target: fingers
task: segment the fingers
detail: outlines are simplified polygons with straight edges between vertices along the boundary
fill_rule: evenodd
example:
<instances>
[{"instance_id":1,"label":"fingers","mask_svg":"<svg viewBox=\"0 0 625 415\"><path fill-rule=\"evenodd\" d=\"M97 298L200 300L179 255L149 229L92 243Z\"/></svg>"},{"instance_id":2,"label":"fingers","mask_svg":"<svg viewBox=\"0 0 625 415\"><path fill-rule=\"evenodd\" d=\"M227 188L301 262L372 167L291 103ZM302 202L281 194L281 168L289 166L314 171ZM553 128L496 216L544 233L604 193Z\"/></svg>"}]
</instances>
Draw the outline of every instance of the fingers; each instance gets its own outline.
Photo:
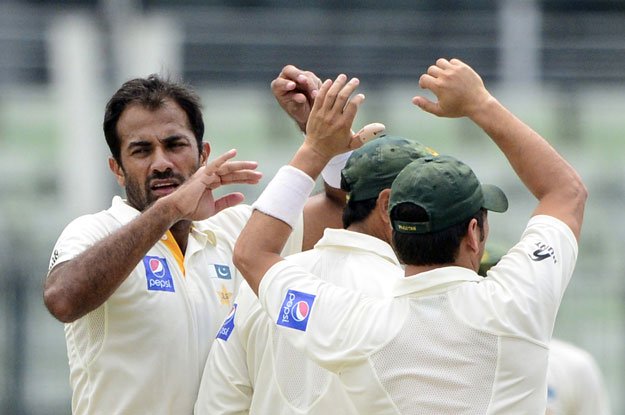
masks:
<instances>
[{"instance_id":1,"label":"fingers","mask_svg":"<svg viewBox=\"0 0 625 415\"><path fill-rule=\"evenodd\" d=\"M288 93L293 93L291 99L298 103L302 104L308 101L312 103L321 85L321 81L312 71L304 71L292 65L286 65L282 70L278 77L271 82L271 89L275 96L284 95Z\"/></svg>"},{"instance_id":2,"label":"fingers","mask_svg":"<svg viewBox=\"0 0 625 415\"><path fill-rule=\"evenodd\" d=\"M327 111L331 111L335 105L338 97L338 94L342 91L343 87L347 81L347 76L343 74L339 74L328 90L323 104L323 108ZM341 105L341 108L346 104Z\"/></svg>"},{"instance_id":3,"label":"fingers","mask_svg":"<svg viewBox=\"0 0 625 415\"><path fill-rule=\"evenodd\" d=\"M317 111L322 110L320 109L324 107L324 102L325 102L328 91L332 85L332 80L328 79L322 83L322 84L316 99L314 101L312 110Z\"/></svg>"},{"instance_id":4,"label":"fingers","mask_svg":"<svg viewBox=\"0 0 625 415\"><path fill-rule=\"evenodd\" d=\"M433 102L426 98L421 96L416 96L412 98L412 103L420 108L425 111L433 114L438 116L442 116L442 110L438 102Z\"/></svg>"},{"instance_id":5,"label":"fingers","mask_svg":"<svg viewBox=\"0 0 625 415\"><path fill-rule=\"evenodd\" d=\"M304 93L314 99L321 85L321 80L313 73L309 71L303 71L297 75L296 81L297 83L297 89L302 90Z\"/></svg>"},{"instance_id":6,"label":"fingers","mask_svg":"<svg viewBox=\"0 0 625 415\"><path fill-rule=\"evenodd\" d=\"M231 150L212 162L211 166L207 166L205 174L209 176L208 187L212 190L226 184L257 184L262 178L262 173L255 170L259 164L254 161L228 161L227 157L234 156Z\"/></svg>"},{"instance_id":7,"label":"fingers","mask_svg":"<svg viewBox=\"0 0 625 415\"><path fill-rule=\"evenodd\" d=\"M234 184L257 184L262 179L263 173L252 170L238 170L223 175L219 175L220 183L221 185Z\"/></svg>"},{"instance_id":8,"label":"fingers","mask_svg":"<svg viewBox=\"0 0 625 415\"><path fill-rule=\"evenodd\" d=\"M216 171L218 175L223 175L231 173L236 171L245 169L250 170L254 170L258 167L258 163L255 161L229 161L225 163Z\"/></svg>"},{"instance_id":9,"label":"fingers","mask_svg":"<svg viewBox=\"0 0 625 415\"><path fill-rule=\"evenodd\" d=\"M347 96L348 101L343 110L344 115L346 116L349 123L351 125L357 113L359 106L364 102L365 98L364 94L358 94L350 99Z\"/></svg>"},{"instance_id":10,"label":"fingers","mask_svg":"<svg viewBox=\"0 0 625 415\"><path fill-rule=\"evenodd\" d=\"M216 199L214 203L215 213L227 208L234 206L242 202L244 199L243 193L236 192L235 193L231 193L217 199Z\"/></svg>"},{"instance_id":11,"label":"fingers","mask_svg":"<svg viewBox=\"0 0 625 415\"><path fill-rule=\"evenodd\" d=\"M207 160L206 165L207 169L212 173L216 172L225 162L232 158L236 156L236 149L232 149L221 155L212 161Z\"/></svg>"}]
</instances>

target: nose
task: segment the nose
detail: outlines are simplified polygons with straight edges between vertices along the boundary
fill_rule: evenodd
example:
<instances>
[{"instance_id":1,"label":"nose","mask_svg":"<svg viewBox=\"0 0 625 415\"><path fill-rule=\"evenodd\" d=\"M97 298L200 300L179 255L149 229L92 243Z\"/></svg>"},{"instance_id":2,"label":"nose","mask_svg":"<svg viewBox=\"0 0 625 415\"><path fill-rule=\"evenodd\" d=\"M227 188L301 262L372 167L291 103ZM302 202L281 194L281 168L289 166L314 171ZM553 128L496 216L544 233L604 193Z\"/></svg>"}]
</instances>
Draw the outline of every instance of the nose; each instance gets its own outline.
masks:
<instances>
[{"instance_id":1,"label":"nose","mask_svg":"<svg viewBox=\"0 0 625 415\"><path fill-rule=\"evenodd\" d=\"M170 158L168 153L161 148L158 148L154 153L154 157L152 163L152 170L155 172L164 172L173 169L173 164Z\"/></svg>"}]
</instances>

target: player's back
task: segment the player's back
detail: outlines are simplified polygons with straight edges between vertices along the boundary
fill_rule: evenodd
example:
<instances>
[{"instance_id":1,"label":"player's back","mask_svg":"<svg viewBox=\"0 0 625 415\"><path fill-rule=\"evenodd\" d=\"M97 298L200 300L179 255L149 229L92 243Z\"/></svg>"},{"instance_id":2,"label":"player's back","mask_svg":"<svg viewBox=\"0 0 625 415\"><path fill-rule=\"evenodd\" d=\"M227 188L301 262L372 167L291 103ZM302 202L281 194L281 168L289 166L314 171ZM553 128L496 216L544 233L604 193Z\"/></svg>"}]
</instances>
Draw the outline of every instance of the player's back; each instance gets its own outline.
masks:
<instances>
[{"instance_id":1,"label":"player's back","mask_svg":"<svg viewBox=\"0 0 625 415\"><path fill-rule=\"evenodd\" d=\"M249 371L254 390L250 408L250 414L357 414L338 377L309 360L304 353L297 350L275 329L275 324L260 308L260 304L247 286L241 295L246 297L253 296L254 304L242 305L236 314L240 321L240 335L247 350ZM377 238L349 231L328 229L314 250L288 257L326 281L362 292L369 296L390 296L394 280L403 278L403 272L390 246Z\"/></svg>"}]
</instances>

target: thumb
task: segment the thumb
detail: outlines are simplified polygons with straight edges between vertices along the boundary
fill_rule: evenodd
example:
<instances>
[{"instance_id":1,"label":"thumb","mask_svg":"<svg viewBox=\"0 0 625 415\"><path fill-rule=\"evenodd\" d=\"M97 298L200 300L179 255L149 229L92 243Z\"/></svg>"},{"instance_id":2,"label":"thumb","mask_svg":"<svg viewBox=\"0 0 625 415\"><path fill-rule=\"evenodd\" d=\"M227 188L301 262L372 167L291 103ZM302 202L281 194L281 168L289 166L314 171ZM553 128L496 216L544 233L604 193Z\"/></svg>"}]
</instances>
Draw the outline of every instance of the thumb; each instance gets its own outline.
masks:
<instances>
[{"instance_id":1,"label":"thumb","mask_svg":"<svg viewBox=\"0 0 625 415\"><path fill-rule=\"evenodd\" d=\"M227 208L237 205L244 200L244 195L238 192L234 192L226 195L215 200L214 204L215 208L215 213Z\"/></svg>"},{"instance_id":2,"label":"thumb","mask_svg":"<svg viewBox=\"0 0 625 415\"><path fill-rule=\"evenodd\" d=\"M416 96L412 98L412 103L420 108L425 111L433 114L438 116L442 116L442 111L438 102L434 102L424 97L420 96Z\"/></svg>"},{"instance_id":3,"label":"thumb","mask_svg":"<svg viewBox=\"0 0 625 415\"><path fill-rule=\"evenodd\" d=\"M366 125L360 130L356 133L352 133L352 140L358 140L364 143L378 137L384 133L385 129L385 125L381 123L371 123Z\"/></svg>"}]
</instances>

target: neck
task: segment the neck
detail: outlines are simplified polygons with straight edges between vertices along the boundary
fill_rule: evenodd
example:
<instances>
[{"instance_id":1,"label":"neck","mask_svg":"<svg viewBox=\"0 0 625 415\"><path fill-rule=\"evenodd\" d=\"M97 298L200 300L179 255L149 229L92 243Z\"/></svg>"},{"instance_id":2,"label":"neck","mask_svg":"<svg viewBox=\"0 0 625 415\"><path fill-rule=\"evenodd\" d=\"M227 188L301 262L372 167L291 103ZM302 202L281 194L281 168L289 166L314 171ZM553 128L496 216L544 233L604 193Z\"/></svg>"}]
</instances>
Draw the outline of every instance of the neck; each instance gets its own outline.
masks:
<instances>
[{"instance_id":1,"label":"neck","mask_svg":"<svg viewBox=\"0 0 625 415\"><path fill-rule=\"evenodd\" d=\"M366 234L377 238L391 245L391 242L389 232L384 232L379 225L373 220L368 218L363 221L356 223L352 223L346 230Z\"/></svg>"},{"instance_id":2,"label":"neck","mask_svg":"<svg viewBox=\"0 0 625 415\"><path fill-rule=\"evenodd\" d=\"M183 254L185 253L188 240L188 236L190 231L191 221L184 220L176 223L169 229L177 243L180 249Z\"/></svg>"}]
</instances>

